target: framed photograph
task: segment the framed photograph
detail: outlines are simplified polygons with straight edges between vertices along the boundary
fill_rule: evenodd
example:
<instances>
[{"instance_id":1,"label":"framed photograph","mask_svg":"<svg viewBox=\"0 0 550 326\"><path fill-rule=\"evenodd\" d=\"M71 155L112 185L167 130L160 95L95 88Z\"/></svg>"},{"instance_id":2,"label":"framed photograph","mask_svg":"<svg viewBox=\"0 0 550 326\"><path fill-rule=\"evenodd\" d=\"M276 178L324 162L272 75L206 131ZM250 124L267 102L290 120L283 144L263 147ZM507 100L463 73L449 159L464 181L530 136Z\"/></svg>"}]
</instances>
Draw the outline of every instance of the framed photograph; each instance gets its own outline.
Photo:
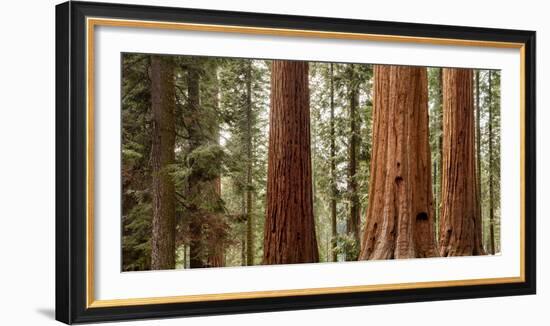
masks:
<instances>
[{"instance_id":1,"label":"framed photograph","mask_svg":"<svg viewBox=\"0 0 550 326\"><path fill-rule=\"evenodd\" d=\"M67 323L267 311L530 294L535 294L535 31L527 31L249 13L70 1L56 6L56 319Z\"/></svg>"}]
</instances>

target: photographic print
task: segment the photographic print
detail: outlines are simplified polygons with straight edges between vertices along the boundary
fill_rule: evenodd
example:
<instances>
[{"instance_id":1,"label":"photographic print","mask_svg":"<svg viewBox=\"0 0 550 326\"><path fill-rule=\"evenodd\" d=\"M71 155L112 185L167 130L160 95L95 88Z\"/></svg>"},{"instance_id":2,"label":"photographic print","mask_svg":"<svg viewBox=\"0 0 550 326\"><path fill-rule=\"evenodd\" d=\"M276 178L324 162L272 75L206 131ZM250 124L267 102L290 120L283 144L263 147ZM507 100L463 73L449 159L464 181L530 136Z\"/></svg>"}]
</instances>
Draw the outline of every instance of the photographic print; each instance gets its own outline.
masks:
<instances>
[{"instance_id":1,"label":"photographic print","mask_svg":"<svg viewBox=\"0 0 550 326\"><path fill-rule=\"evenodd\" d=\"M258 312L532 294L536 293L535 31L518 30L189 9L69 1L56 6L56 319L69 324L118 320Z\"/></svg>"},{"instance_id":2,"label":"photographic print","mask_svg":"<svg viewBox=\"0 0 550 326\"><path fill-rule=\"evenodd\" d=\"M122 271L186 269L304 263L325 263L462 256L500 255L500 70L394 65L126 53L121 53L121 124Z\"/></svg>"}]
</instances>

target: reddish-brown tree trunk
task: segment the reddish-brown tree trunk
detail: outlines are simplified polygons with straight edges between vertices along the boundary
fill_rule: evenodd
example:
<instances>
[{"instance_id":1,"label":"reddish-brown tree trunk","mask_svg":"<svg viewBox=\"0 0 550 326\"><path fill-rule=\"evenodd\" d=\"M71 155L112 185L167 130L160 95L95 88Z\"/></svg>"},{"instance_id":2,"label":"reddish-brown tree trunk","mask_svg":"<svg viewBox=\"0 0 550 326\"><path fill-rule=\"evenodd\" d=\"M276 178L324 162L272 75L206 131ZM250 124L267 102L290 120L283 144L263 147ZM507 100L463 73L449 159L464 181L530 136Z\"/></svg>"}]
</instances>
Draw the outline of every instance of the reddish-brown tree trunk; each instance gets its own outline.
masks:
<instances>
[{"instance_id":1,"label":"reddish-brown tree trunk","mask_svg":"<svg viewBox=\"0 0 550 326\"><path fill-rule=\"evenodd\" d=\"M153 212L151 250L151 269L155 270L166 269L173 269L175 265L175 190L173 181L169 173L169 165L174 163L175 129L174 113L175 107L175 92L173 76L173 67L171 59L157 56L152 56L151 61L151 95L153 118L152 151L152 199Z\"/></svg>"},{"instance_id":2,"label":"reddish-brown tree trunk","mask_svg":"<svg viewBox=\"0 0 550 326\"><path fill-rule=\"evenodd\" d=\"M426 68L399 66L384 66L376 65L374 69L373 153L371 164L371 173L369 185L369 201L360 259L380 259L424 257L437 256L434 233L434 215L431 176L431 159L428 130L427 79Z\"/></svg>"},{"instance_id":3,"label":"reddish-brown tree trunk","mask_svg":"<svg viewBox=\"0 0 550 326\"><path fill-rule=\"evenodd\" d=\"M310 119L309 98L308 63L295 61L273 61L271 77L271 102L269 122L269 138L267 192L267 205L264 236L264 264L312 263L318 261L318 252L313 213L311 161L310 150Z\"/></svg>"},{"instance_id":4,"label":"reddish-brown tree trunk","mask_svg":"<svg viewBox=\"0 0 550 326\"><path fill-rule=\"evenodd\" d=\"M450 69L444 68L443 73L443 156L442 185L442 207L440 225L440 256L463 256L484 254L481 236L481 223L479 195L476 177L474 107L473 98L473 71L469 69Z\"/></svg>"}]
</instances>

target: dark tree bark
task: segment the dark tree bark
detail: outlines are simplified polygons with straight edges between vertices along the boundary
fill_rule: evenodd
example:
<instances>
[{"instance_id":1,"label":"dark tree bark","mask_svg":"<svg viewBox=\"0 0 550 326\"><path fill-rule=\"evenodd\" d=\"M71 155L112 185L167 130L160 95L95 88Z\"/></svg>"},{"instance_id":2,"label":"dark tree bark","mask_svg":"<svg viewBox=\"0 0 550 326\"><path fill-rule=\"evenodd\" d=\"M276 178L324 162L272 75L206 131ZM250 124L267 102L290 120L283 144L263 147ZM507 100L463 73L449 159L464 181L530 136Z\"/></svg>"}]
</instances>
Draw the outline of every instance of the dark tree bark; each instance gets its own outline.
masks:
<instances>
[{"instance_id":1,"label":"dark tree bark","mask_svg":"<svg viewBox=\"0 0 550 326\"><path fill-rule=\"evenodd\" d=\"M471 69L445 69L443 71L443 130L444 134L443 143L442 198L442 205L440 231L440 256L459 256L484 254L481 236L481 223L479 195L476 178L473 85L473 73Z\"/></svg>"},{"instance_id":2,"label":"dark tree bark","mask_svg":"<svg viewBox=\"0 0 550 326\"><path fill-rule=\"evenodd\" d=\"M357 152L359 141L358 137L359 131L357 110L359 103L359 89L354 66L350 66L349 79L349 125L348 164L347 178L349 199L350 203L349 210L349 214L347 222L347 232L355 241L356 247L360 248L360 208L358 194L358 187L356 178L357 166ZM358 252L346 252L346 260L357 260L358 256Z\"/></svg>"},{"instance_id":3,"label":"dark tree bark","mask_svg":"<svg viewBox=\"0 0 550 326\"><path fill-rule=\"evenodd\" d=\"M189 152L191 153L203 144L204 140L201 128L200 119L200 70L194 65L198 64L194 62L187 68L187 106L184 118L188 130L189 138ZM205 253L203 239L202 216L200 216L198 204L195 199L191 199L188 207L190 222L189 226L190 236L190 268L200 268L205 267L204 255ZM189 198L195 198L200 191L201 176L193 170L188 179L188 189L187 194Z\"/></svg>"},{"instance_id":4,"label":"dark tree bark","mask_svg":"<svg viewBox=\"0 0 550 326\"><path fill-rule=\"evenodd\" d=\"M175 129L174 113L175 107L175 89L173 75L173 65L171 59L154 55L151 60L151 97L153 117L152 156L152 201L153 211L151 253L151 269L155 270L175 268L175 192L173 180L169 174L169 166L174 163Z\"/></svg>"},{"instance_id":5,"label":"dark tree bark","mask_svg":"<svg viewBox=\"0 0 550 326\"><path fill-rule=\"evenodd\" d=\"M335 130L335 119L334 86L334 68L332 62L330 65L330 188L331 198L330 202L331 220L331 248L330 246L332 262L337 262L337 255L336 251L337 243L337 206L336 167L336 159Z\"/></svg>"},{"instance_id":6,"label":"dark tree bark","mask_svg":"<svg viewBox=\"0 0 550 326\"><path fill-rule=\"evenodd\" d=\"M489 138L488 144L489 146L489 208L489 250L492 255L496 254L495 253L495 247L494 224L494 184L493 171L494 167L493 158L493 117L492 112L493 108L492 101L492 71L489 71L488 80L488 108L489 116L488 120Z\"/></svg>"},{"instance_id":7,"label":"dark tree bark","mask_svg":"<svg viewBox=\"0 0 550 326\"><path fill-rule=\"evenodd\" d=\"M271 102L269 122L269 138L267 192L267 204L264 239L264 264L281 264L318 262L318 252L313 213L311 161L310 150L310 118L309 99L308 62L282 61L277 60L272 62L271 85Z\"/></svg>"},{"instance_id":8,"label":"dark tree bark","mask_svg":"<svg viewBox=\"0 0 550 326\"><path fill-rule=\"evenodd\" d=\"M247 234L247 266L251 266L254 265L254 238L253 227L254 223L252 209L252 165L253 161L252 148L252 62L249 60L247 64L246 83L246 119L247 123L246 136L246 154L247 158L246 167L246 210L247 226L246 230Z\"/></svg>"},{"instance_id":9,"label":"dark tree bark","mask_svg":"<svg viewBox=\"0 0 550 326\"><path fill-rule=\"evenodd\" d=\"M437 255L436 244L434 236L434 214L431 184L431 158L429 144L427 89L427 68L400 66L385 66L375 65L374 71L373 153L369 186L369 201L360 259L379 259L429 257Z\"/></svg>"}]
</instances>

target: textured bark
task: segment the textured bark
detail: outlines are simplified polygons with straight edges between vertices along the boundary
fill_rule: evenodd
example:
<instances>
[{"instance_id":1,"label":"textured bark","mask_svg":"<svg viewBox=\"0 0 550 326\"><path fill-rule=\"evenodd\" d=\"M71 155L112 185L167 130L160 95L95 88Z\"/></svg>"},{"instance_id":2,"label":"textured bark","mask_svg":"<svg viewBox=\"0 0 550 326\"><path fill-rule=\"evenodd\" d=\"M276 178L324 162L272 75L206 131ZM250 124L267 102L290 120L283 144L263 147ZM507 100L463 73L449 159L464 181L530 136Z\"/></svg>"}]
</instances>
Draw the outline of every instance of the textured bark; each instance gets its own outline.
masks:
<instances>
[{"instance_id":1,"label":"textured bark","mask_svg":"<svg viewBox=\"0 0 550 326\"><path fill-rule=\"evenodd\" d=\"M481 223L479 195L476 178L473 87L473 73L471 69L443 69L443 134L442 207L440 229L440 256L459 256L484 254L481 240Z\"/></svg>"},{"instance_id":2,"label":"textured bark","mask_svg":"<svg viewBox=\"0 0 550 326\"><path fill-rule=\"evenodd\" d=\"M489 140L489 205L489 251L493 256L495 253L495 247L494 224L494 189L493 168L494 170L493 161L493 132L492 128L493 126L492 103L492 73L493 72L489 71L488 82L489 86L488 87L489 119L488 118Z\"/></svg>"},{"instance_id":3,"label":"textured bark","mask_svg":"<svg viewBox=\"0 0 550 326\"><path fill-rule=\"evenodd\" d=\"M356 247L360 247L360 208L358 194L357 195L358 187L356 178L357 166L357 153L359 141L358 136L359 131L357 110L359 103L359 90L357 84L354 67L350 65L349 95L349 123L348 166L347 177L349 200L349 214L347 222L347 232L355 241ZM350 252L346 252L346 260L357 260L358 253Z\"/></svg>"},{"instance_id":4,"label":"textured bark","mask_svg":"<svg viewBox=\"0 0 550 326\"><path fill-rule=\"evenodd\" d=\"M310 120L309 99L308 62L286 61L273 61L271 77L271 99L269 123L269 138L267 192L267 204L264 237L264 264L312 263L318 261L318 252L313 213L311 161L310 150Z\"/></svg>"},{"instance_id":5,"label":"textured bark","mask_svg":"<svg viewBox=\"0 0 550 326\"><path fill-rule=\"evenodd\" d=\"M174 163L175 129L174 113L175 107L175 90L173 76L173 67L171 59L157 56L153 56L151 60L151 97L153 117L152 156L152 201L153 211L151 253L151 269L155 270L175 268L175 192L173 180L169 174L169 165Z\"/></svg>"},{"instance_id":6,"label":"textured bark","mask_svg":"<svg viewBox=\"0 0 550 326\"><path fill-rule=\"evenodd\" d=\"M333 65L331 62L330 67L330 186L331 198L330 202L331 222L331 260L336 263L337 259L337 255L336 251L337 243L337 203L336 198L337 194L336 179L336 159L335 130L335 120L334 86L334 72Z\"/></svg>"},{"instance_id":7,"label":"textured bark","mask_svg":"<svg viewBox=\"0 0 550 326\"><path fill-rule=\"evenodd\" d=\"M247 94L246 105L246 118L247 122L246 137L246 154L247 158L246 167L246 214L247 226L246 230L247 236L247 247L246 251L247 255L247 266L251 266L254 265L254 238L253 227L254 223L252 209L252 165L253 161L252 152L252 63L249 59L247 66L246 81Z\"/></svg>"},{"instance_id":8,"label":"textured bark","mask_svg":"<svg viewBox=\"0 0 550 326\"><path fill-rule=\"evenodd\" d=\"M373 153L369 186L369 201L360 259L379 259L429 257L437 255L436 244L434 236L434 214L431 184L431 158L429 144L427 89L427 73L426 68L399 66L382 66L376 65L374 69Z\"/></svg>"}]
</instances>

